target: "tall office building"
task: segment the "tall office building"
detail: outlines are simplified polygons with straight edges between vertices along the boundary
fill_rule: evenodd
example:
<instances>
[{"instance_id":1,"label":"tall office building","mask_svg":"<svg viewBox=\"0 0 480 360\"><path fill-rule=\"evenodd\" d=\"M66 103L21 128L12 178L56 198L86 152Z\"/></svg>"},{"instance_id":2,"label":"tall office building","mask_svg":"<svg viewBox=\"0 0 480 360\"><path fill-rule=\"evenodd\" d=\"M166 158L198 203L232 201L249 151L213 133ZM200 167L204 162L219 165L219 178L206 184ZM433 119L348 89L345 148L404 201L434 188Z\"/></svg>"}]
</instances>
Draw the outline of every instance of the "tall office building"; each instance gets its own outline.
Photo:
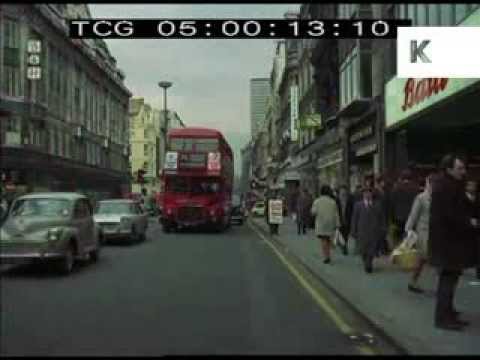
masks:
<instances>
[{"instance_id":1,"label":"tall office building","mask_svg":"<svg viewBox=\"0 0 480 360\"><path fill-rule=\"evenodd\" d=\"M261 128L265 119L265 115L267 106L267 102L270 95L270 78L251 78L250 81L250 109L251 131L252 138L255 138L258 132Z\"/></svg>"}]
</instances>

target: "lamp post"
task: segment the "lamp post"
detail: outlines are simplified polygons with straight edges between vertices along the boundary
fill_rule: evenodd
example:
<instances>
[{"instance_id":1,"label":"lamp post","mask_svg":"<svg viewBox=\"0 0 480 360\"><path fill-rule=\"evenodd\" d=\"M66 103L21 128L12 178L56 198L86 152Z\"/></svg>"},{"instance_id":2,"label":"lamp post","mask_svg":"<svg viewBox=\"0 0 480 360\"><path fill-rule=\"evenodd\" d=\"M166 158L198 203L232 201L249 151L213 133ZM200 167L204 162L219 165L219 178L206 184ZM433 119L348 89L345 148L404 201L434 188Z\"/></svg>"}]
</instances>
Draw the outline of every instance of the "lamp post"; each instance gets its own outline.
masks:
<instances>
[{"instance_id":1,"label":"lamp post","mask_svg":"<svg viewBox=\"0 0 480 360\"><path fill-rule=\"evenodd\" d=\"M165 156L167 143L167 137L169 122L169 118L167 110L167 89L172 86L172 83L167 81L162 81L158 83L159 87L163 88L164 94L164 109L165 129L164 136L163 157ZM163 160L162 158L162 164L163 162L164 158Z\"/></svg>"}]
</instances>

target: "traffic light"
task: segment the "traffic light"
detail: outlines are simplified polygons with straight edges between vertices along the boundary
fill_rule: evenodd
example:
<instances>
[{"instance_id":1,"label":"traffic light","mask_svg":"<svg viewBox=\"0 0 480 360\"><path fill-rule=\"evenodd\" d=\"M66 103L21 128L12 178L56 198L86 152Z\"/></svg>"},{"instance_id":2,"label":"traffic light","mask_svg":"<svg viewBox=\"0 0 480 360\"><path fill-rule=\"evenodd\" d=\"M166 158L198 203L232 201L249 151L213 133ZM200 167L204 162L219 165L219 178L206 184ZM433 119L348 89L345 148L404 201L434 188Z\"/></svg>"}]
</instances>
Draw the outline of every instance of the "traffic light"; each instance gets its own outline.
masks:
<instances>
[{"instance_id":1,"label":"traffic light","mask_svg":"<svg viewBox=\"0 0 480 360\"><path fill-rule=\"evenodd\" d=\"M145 182L144 176L146 172L144 171L146 170L140 169L137 172L137 183L139 183L144 184Z\"/></svg>"}]
</instances>

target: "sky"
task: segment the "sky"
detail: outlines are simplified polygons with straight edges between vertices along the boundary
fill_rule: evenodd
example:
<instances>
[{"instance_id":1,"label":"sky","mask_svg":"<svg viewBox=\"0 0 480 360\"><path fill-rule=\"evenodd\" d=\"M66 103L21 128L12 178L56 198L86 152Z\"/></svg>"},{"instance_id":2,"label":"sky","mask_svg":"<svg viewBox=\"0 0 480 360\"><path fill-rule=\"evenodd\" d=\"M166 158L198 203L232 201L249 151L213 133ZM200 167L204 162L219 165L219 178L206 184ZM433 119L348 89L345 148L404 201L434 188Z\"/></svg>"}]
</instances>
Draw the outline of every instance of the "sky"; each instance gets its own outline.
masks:
<instances>
[{"instance_id":1,"label":"sky","mask_svg":"<svg viewBox=\"0 0 480 360\"><path fill-rule=\"evenodd\" d=\"M117 66L124 71L126 76L125 83L134 96L141 96L154 107L163 108L163 90L158 87L158 82L164 80L173 82L173 86L168 90L167 107L176 111L187 126L202 126L215 128L223 132L235 153L235 172L239 174L241 167L240 149L247 143L250 137L249 92L249 79L255 77L270 77L275 47L275 40L264 39L111 39L106 41L111 53L117 60ZM299 10L299 4L218 4L200 5L184 4L170 5L146 4L134 5L128 4L89 4L92 18L253 18L283 18L283 14L289 10Z\"/></svg>"}]
</instances>

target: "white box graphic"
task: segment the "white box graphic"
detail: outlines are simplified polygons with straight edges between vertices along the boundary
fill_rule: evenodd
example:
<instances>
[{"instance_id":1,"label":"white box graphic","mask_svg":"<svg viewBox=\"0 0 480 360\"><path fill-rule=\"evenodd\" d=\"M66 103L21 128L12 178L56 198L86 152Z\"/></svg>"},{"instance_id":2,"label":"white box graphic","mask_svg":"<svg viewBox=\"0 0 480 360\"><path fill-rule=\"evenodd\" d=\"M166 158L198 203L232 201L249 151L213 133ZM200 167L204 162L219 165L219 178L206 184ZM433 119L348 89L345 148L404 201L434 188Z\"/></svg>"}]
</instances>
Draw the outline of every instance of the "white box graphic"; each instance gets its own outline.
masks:
<instances>
[{"instance_id":1,"label":"white box graphic","mask_svg":"<svg viewBox=\"0 0 480 360\"><path fill-rule=\"evenodd\" d=\"M430 78L434 77L449 78L480 78L480 26L455 26L453 27L399 27L397 39L397 77L402 78Z\"/></svg>"}]
</instances>

